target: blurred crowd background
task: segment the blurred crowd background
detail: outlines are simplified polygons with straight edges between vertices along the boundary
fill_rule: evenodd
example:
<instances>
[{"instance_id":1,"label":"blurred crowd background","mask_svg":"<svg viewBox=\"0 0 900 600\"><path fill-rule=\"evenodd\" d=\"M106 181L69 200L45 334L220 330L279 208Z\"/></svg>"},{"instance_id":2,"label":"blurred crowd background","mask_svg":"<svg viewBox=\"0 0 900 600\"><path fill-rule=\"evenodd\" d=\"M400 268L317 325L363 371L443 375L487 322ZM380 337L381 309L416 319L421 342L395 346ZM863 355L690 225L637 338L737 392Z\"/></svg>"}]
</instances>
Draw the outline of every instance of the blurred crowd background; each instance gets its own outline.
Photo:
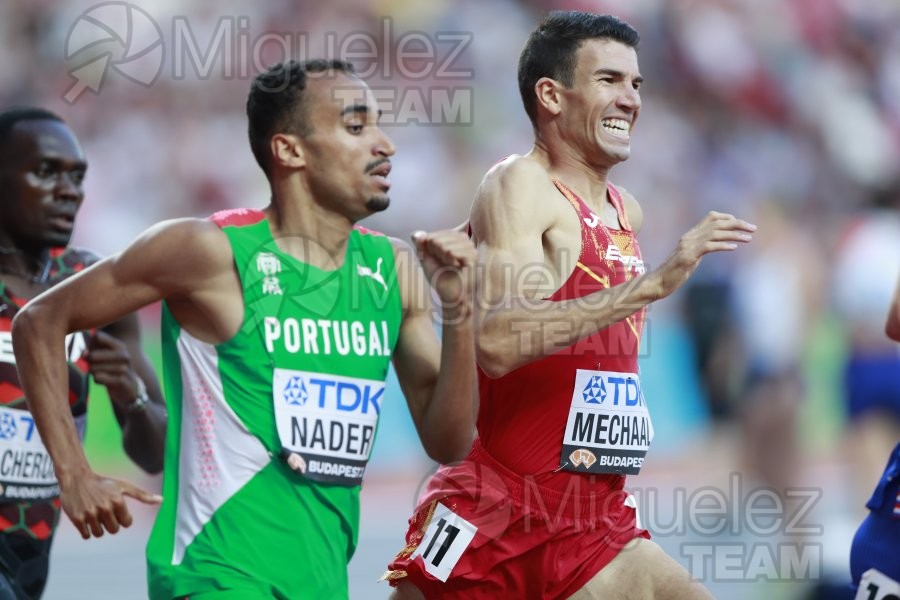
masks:
<instances>
[{"instance_id":1,"label":"blurred crowd background","mask_svg":"<svg viewBox=\"0 0 900 600\"><path fill-rule=\"evenodd\" d=\"M769 485L782 492L795 485L822 490L810 522L822 527L803 542L819 544L821 570L782 581L710 581L720 598L823 597L829 580L839 588L848 578L849 544L867 498L898 436L898 415L868 410L861 379L900 377L898 349L884 340L883 323L900 268L900 9L896 0L434 0L217 2L161 0L134 2L160 26L165 53L161 74L148 88L109 71L98 94L88 91L71 104L62 99L74 82L66 43L73 26L96 2L17 1L0 3L0 105L39 104L61 113L82 141L89 161L85 203L76 226L76 243L109 255L119 250L154 221L205 215L224 208L265 206L269 191L247 145L244 105L255 66L282 58L271 43L252 58L234 51L202 78L189 63L183 78L173 76L173 21L184 18L203 51L211 44L221 18L246 17L251 39L269 32L302 33L307 45L296 59L326 54L328 37L366 31L383 44L377 59L387 66L395 61L381 18L390 17L394 36L413 29L433 38L440 32L465 32L472 37L453 67L471 71L471 77L410 79L397 69L377 69L369 84L428 97L431 89L469 89L473 109L463 123L398 122L386 129L396 142L390 209L365 225L404 238L414 230L451 227L465 220L481 175L508 154L528 152L532 137L516 83L516 60L528 33L548 9L576 9L620 15L640 31L643 110L633 135L632 158L614 170L612 180L632 192L644 206L645 224L639 240L651 267L664 259L679 237L710 209L731 212L760 225L754 243L731 255L706 258L689 286L650 310L641 369L657 435L645 472L631 485L668 491L714 485L727 489L728 473L741 472L746 486ZM360 554L351 566L353 598L387 597L387 588L373 584L391 553L398 549L417 485L429 468L397 391L386 412L363 500L365 516ZM71 595L98 562L77 563L103 546L81 547L64 531L47 598L101 597L95 594ZM112 470L138 478L122 458L108 409L95 401L87 441L94 460ZM109 555L133 554L139 571L144 538L133 532L128 546ZM662 544L685 565L684 537L659 537ZM149 348L155 349L157 311L144 313ZM131 60L123 40L122 67Z\"/></svg>"}]
</instances>

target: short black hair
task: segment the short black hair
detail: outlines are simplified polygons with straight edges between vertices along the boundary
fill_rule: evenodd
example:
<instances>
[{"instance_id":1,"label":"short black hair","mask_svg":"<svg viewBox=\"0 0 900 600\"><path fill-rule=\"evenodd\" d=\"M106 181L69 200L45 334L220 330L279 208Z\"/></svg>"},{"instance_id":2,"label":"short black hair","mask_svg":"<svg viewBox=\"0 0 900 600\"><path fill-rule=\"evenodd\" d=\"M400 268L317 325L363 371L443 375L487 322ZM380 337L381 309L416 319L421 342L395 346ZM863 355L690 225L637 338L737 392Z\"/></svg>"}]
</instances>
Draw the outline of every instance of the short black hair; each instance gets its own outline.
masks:
<instances>
[{"instance_id":1,"label":"short black hair","mask_svg":"<svg viewBox=\"0 0 900 600\"><path fill-rule=\"evenodd\" d=\"M308 79L307 74L315 74L336 71L355 76L355 70L349 62L338 60L315 59L300 62L292 60L271 66L256 77L251 85L246 107L248 119L248 132L251 149L259 165L269 175L269 141L275 133L283 132L307 135L311 130L311 124L307 122L303 102L303 94Z\"/></svg>"},{"instance_id":2,"label":"short black hair","mask_svg":"<svg viewBox=\"0 0 900 600\"><path fill-rule=\"evenodd\" d=\"M573 11L554 11L549 14L530 35L520 55L518 66L518 81L524 107L532 123L536 127L536 97L534 88L537 81L543 77L549 77L569 87L573 84L577 52L585 40L596 39L607 39L619 42L636 49L640 39L636 30L630 25L615 16Z\"/></svg>"},{"instance_id":3,"label":"short black hair","mask_svg":"<svg viewBox=\"0 0 900 600\"><path fill-rule=\"evenodd\" d=\"M23 121L44 120L49 120L64 123L65 121L57 114L43 108L31 106L14 106L5 109L0 112L0 150L4 149L9 140L11 132L15 125Z\"/></svg>"}]
</instances>

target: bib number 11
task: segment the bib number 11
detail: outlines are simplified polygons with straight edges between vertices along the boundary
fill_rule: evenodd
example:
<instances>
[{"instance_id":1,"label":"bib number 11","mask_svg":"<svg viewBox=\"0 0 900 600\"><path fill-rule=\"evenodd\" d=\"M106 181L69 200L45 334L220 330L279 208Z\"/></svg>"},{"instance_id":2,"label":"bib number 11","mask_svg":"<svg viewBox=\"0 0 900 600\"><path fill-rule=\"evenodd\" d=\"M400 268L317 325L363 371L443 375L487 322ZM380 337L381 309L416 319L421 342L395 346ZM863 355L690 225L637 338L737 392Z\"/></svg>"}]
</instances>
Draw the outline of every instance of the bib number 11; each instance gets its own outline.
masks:
<instances>
[{"instance_id":1,"label":"bib number 11","mask_svg":"<svg viewBox=\"0 0 900 600\"><path fill-rule=\"evenodd\" d=\"M438 502L434 514L423 538L413 556L421 556L426 571L443 582L447 581L451 572L474 537L478 528Z\"/></svg>"}]
</instances>

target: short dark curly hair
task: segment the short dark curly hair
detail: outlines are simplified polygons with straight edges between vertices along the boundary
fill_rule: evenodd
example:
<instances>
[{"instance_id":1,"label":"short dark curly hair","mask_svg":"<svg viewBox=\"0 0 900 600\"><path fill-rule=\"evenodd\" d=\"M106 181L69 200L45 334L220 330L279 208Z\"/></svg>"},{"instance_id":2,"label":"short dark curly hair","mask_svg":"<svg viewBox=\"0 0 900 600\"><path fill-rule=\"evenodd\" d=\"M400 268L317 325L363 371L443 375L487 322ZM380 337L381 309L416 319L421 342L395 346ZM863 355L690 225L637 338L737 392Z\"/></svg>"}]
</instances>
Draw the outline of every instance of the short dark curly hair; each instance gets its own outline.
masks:
<instances>
[{"instance_id":1,"label":"short dark curly hair","mask_svg":"<svg viewBox=\"0 0 900 600\"><path fill-rule=\"evenodd\" d=\"M257 76L253 81L247 100L248 132L251 149L258 163L265 173L269 174L269 159L268 144L273 134L282 132L306 135L311 131L311 125L307 122L303 102L303 94L308 79L307 75L335 71L355 76L355 70L349 62L338 60L315 59L300 62L293 60L273 65Z\"/></svg>"}]
</instances>

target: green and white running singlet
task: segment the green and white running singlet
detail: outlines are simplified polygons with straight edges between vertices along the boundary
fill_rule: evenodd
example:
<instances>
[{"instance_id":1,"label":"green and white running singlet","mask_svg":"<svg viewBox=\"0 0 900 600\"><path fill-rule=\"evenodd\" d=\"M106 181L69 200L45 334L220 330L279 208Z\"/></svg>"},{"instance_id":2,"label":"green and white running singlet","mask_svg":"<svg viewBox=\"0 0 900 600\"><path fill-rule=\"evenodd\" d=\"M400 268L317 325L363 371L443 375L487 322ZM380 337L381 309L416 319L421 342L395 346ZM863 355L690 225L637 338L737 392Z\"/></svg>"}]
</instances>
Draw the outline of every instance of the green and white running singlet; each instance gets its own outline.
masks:
<instances>
[{"instance_id":1,"label":"green and white running singlet","mask_svg":"<svg viewBox=\"0 0 900 600\"><path fill-rule=\"evenodd\" d=\"M243 289L245 312L242 328L232 339L217 346L200 341L181 328L164 304L162 323L165 386L169 413L162 505L147 548L149 591L154 600L230 590L229 598L338 598L347 597L347 565L358 541L359 485L374 439L391 353L396 344L402 313L392 245L387 237L358 228L351 232L343 265L327 272L300 262L278 249L263 213L242 209L212 216L230 240Z\"/></svg>"}]
</instances>

